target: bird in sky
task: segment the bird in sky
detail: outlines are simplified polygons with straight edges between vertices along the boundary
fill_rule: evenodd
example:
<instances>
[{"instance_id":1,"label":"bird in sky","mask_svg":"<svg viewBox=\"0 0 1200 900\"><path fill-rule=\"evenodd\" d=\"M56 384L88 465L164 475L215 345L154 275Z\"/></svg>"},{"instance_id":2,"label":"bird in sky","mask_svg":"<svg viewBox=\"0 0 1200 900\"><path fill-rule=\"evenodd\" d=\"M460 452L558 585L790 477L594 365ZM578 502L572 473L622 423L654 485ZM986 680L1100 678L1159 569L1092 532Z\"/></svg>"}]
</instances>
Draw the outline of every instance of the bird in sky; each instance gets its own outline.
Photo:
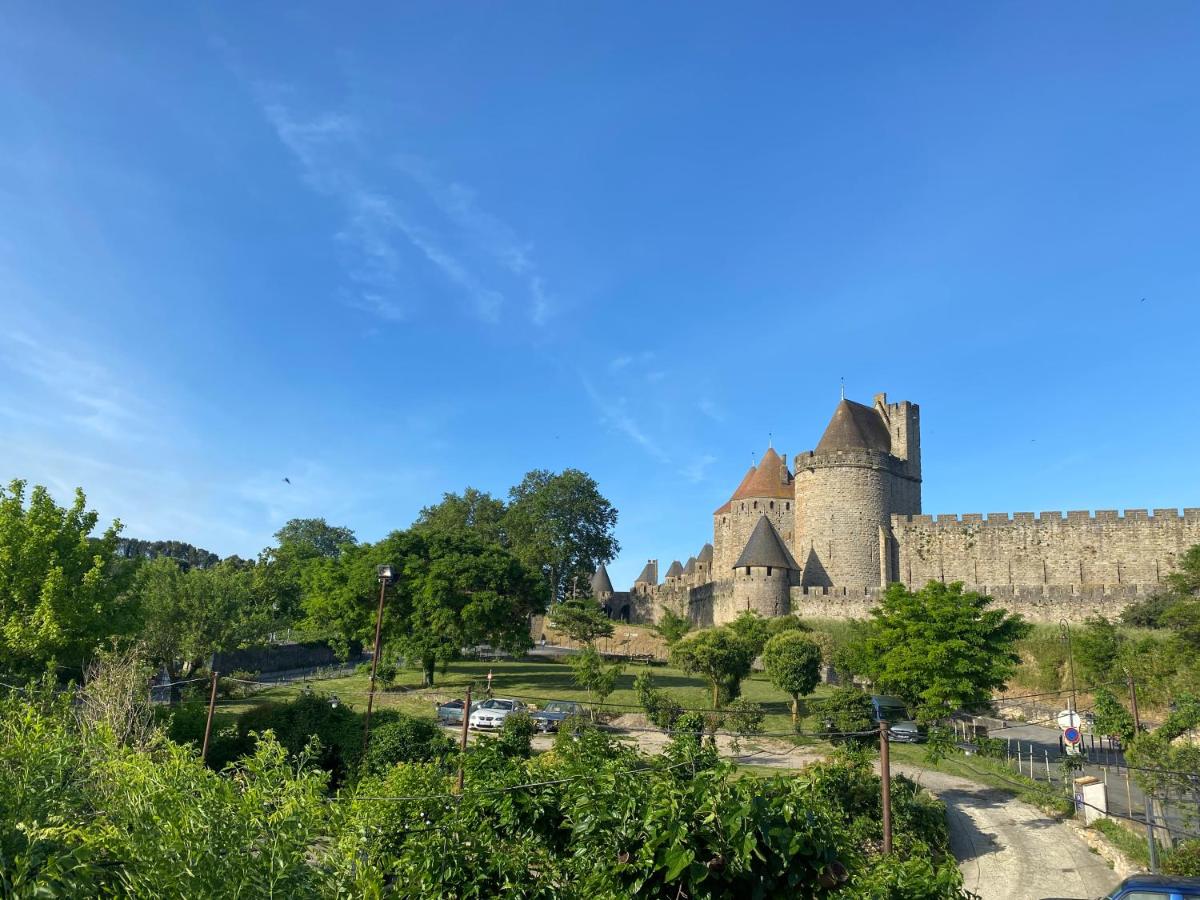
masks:
<instances>
[{"instance_id":1,"label":"bird in sky","mask_svg":"<svg viewBox=\"0 0 1200 900\"><path fill-rule=\"evenodd\" d=\"M290 478L285 476L282 480L290 485L290 483L291 485Z\"/></svg>"}]
</instances>

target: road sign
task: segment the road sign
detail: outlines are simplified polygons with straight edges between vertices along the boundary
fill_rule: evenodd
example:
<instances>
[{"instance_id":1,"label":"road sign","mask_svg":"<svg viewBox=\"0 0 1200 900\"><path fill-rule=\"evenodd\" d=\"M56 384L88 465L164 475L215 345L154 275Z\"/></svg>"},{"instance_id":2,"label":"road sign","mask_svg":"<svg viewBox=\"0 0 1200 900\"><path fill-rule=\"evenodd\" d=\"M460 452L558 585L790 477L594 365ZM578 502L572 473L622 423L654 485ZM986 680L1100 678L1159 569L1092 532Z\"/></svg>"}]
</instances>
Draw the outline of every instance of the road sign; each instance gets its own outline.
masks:
<instances>
[{"instance_id":1,"label":"road sign","mask_svg":"<svg viewBox=\"0 0 1200 900\"><path fill-rule=\"evenodd\" d=\"M1072 728L1079 728L1082 722L1080 715L1076 712L1072 710L1064 710L1056 716L1058 726L1063 729Z\"/></svg>"},{"instance_id":2,"label":"road sign","mask_svg":"<svg viewBox=\"0 0 1200 900\"><path fill-rule=\"evenodd\" d=\"M1064 729L1063 734L1064 740L1069 744L1073 745L1078 744L1081 740L1081 734L1077 727L1072 726Z\"/></svg>"}]
</instances>

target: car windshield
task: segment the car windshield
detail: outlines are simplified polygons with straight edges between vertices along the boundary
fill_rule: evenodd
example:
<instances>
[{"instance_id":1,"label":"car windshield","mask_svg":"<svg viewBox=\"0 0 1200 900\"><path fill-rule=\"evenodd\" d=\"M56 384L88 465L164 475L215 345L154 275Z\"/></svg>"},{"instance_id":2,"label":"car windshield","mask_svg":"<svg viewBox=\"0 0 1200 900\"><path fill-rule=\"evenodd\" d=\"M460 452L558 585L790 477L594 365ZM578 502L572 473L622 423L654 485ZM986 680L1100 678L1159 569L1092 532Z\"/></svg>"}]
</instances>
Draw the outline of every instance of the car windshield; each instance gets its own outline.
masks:
<instances>
[{"instance_id":1,"label":"car windshield","mask_svg":"<svg viewBox=\"0 0 1200 900\"><path fill-rule=\"evenodd\" d=\"M544 709L545 712L562 713L573 713L576 708L576 704L572 702L554 701L547 703Z\"/></svg>"},{"instance_id":2,"label":"car windshield","mask_svg":"<svg viewBox=\"0 0 1200 900\"><path fill-rule=\"evenodd\" d=\"M442 704L443 707L456 708L461 708L465 703L461 700L455 699Z\"/></svg>"},{"instance_id":3,"label":"car windshield","mask_svg":"<svg viewBox=\"0 0 1200 900\"><path fill-rule=\"evenodd\" d=\"M512 700L502 700L490 699L481 704L479 708L493 710L504 710L511 711L514 705Z\"/></svg>"},{"instance_id":4,"label":"car windshield","mask_svg":"<svg viewBox=\"0 0 1200 900\"><path fill-rule=\"evenodd\" d=\"M878 706L880 718L889 721L897 721L909 719L909 715L906 709L903 705L894 703L880 703Z\"/></svg>"}]
</instances>

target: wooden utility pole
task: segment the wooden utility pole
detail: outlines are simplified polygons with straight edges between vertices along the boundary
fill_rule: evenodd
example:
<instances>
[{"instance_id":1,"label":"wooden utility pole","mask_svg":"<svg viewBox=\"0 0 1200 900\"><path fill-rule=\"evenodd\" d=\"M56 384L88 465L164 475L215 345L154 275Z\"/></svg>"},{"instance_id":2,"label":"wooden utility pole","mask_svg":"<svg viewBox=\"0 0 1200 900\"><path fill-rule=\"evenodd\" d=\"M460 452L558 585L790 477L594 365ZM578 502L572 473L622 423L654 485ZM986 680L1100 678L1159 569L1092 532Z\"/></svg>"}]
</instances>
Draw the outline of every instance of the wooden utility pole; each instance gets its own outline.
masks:
<instances>
[{"instance_id":1,"label":"wooden utility pole","mask_svg":"<svg viewBox=\"0 0 1200 900\"><path fill-rule=\"evenodd\" d=\"M1137 701L1136 687L1136 683L1131 675L1127 675L1127 683L1130 694L1131 706L1131 711L1135 728L1135 734L1140 733L1140 719Z\"/></svg>"},{"instance_id":2,"label":"wooden utility pole","mask_svg":"<svg viewBox=\"0 0 1200 900\"><path fill-rule=\"evenodd\" d=\"M207 711L207 716L203 742L202 747L201 760L205 761L210 741L210 737L213 720L218 681L218 672L214 670L211 674L211 681L210 696Z\"/></svg>"},{"instance_id":3,"label":"wooden utility pole","mask_svg":"<svg viewBox=\"0 0 1200 900\"><path fill-rule=\"evenodd\" d=\"M363 747L362 754L365 761L369 744L370 724L372 713L378 663L381 651L381 626L385 595L387 585L391 579L391 567L381 567L379 574L380 591L377 612L372 663L368 696L368 705L364 719ZM387 572L382 571L386 568Z\"/></svg>"},{"instance_id":4,"label":"wooden utility pole","mask_svg":"<svg viewBox=\"0 0 1200 900\"><path fill-rule=\"evenodd\" d=\"M465 754L468 740L469 724L469 720L471 709L471 696L472 692L470 684L467 687L463 715L460 746L460 753ZM462 794L464 787L464 766L463 761L460 757L457 779L457 793Z\"/></svg>"},{"instance_id":5,"label":"wooden utility pole","mask_svg":"<svg viewBox=\"0 0 1200 900\"><path fill-rule=\"evenodd\" d=\"M884 720L880 725L880 757L883 842L883 853L888 854L892 853L892 833L891 810L890 781L890 766L888 732L888 723Z\"/></svg>"}]
</instances>

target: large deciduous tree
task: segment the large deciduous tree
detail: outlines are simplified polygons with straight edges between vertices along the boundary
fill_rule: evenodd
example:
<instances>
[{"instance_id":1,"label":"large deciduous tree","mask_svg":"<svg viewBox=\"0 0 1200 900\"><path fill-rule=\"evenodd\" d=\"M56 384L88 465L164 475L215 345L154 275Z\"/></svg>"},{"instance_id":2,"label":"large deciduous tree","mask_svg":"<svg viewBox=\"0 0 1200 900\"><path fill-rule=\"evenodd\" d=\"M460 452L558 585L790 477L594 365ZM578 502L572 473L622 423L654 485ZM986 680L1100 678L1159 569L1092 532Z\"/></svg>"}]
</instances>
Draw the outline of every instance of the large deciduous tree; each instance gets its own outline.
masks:
<instances>
[{"instance_id":1,"label":"large deciduous tree","mask_svg":"<svg viewBox=\"0 0 1200 900\"><path fill-rule=\"evenodd\" d=\"M898 583L889 586L867 627L856 638L859 645L856 655L863 673L882 691L900 696L918 708L920 717L927 720L951 714L961 707L988 701L994 691L1003 688L1020 660L1013 647L1031 628L1021 617L991 607L992 598L974 591L964 591L962 583L931 582L915 592Z\"/></svg>"},{"instance_id":2,"label":"large deciduous tree","mask_svg":"<svg viewBox=\"0 0 1200 900\"><path fill-rule=\"evenodd\" d=\"M354 547L357 542L354 532L349 527L330 525L322 518L296 518L289 521L275 533L276 545L263 550L254 569L254 588L256 595L263 599L272 611L272 626L277 627L289 626L301 616L304 573L306 569L322 560L337 560L345 549Z\"/></svg>"},{"instance_id":3,"label":"large deciduous tree","mask_svg":"<svg viewBox=\"0 0 1200 900\"><path fill-rule=\"evenodd\" d=\"M468 486L461 494L447 492L440 503L422 509L413 527L435 531L452 532L470 531L486 542L507 546L508 541L504 526L504 521L507 508L504 502L487 493Z\"/></svg>"},{"instance_id":4,"label":"large deciduous tree","mask_svg":"<svg viewBox=\"0 0 1200 900\"><path fill-rule=\"evenodd\" d=\"M379 593L375 566L385 563L393 565L398 575L385 600L383 627L385 645L420 663L427 684L432 684L437 663L457 659L463 648L486 642L505 651L518 652L530 647L529 616L545 611L547 594L545 582L504 549L465 532L443 533L414 529L392 534L377 544L348 548L338 560L323 560L305 572L305 607L311 628L328 634L344 652L352 639L369 643L373 636L375 605Z\"/></svg>"},{"instance_id":5,"label":"large deciduous tree","mask_svg":"<svg viewBox=\"0 0 1200 900\"><path fill-rule=\"evenodd\" d=\"M704 630L684 637L670 649L670 658L672 663L689 674L697 674L707 680L711 688L714 709L739 696L741 681L750 674L751 665L756 655L754 648L746 639L727 627L718 627Z\"/></svg>"},{"instance_id":6,"label":"large deciduous tree","mask_svg":"<svg viewBox=\"0 0 1200 900\"><path fill-rule=\"evenodd\" d=\"M561 599L571 592L572 583L586 585L598 566L613 559L619 551L619 545L613 533L618 513L602 495L594 479L578 469L565 469L560 474L538 469L527 473L522 482L510 490L510 502L504 525L514 553L528 566L541 573L550 586L553 600Z\"/></svg>"},{"instance_id":7,"label":"large deciduous tree","mask_svg":"<svg viewBox=\"0 0 1200 900\"><path fill-rule=\"evenodd\" d=\"M774 685L792 697L791 712L793 726L797 723L799 716L799 698L811 693L819 682L822 653L818 645L799 630L781 631L768 640L763 650L763 662L768 676Z\"/></svg>"},{"instance_id":8,"label":"large deciduous tree","mask_svg":"<svg viewBox=\"0 0 1200 900\"><path fill-rule=\"evenodd\" d=\"M120 526L116 521L97 538L89 537L97 526L98 513L87 510L84 492L78 489L71 507L58 507L45 487L35 486L26 499L26 482L14 479L6 489L0 486L0 655L5 669L28 673L53 662L72 668L82 668L95 648L110 636L126 633L129 604L122 598L122 583L113 564Z\"/></svg>"}]
</instances>

